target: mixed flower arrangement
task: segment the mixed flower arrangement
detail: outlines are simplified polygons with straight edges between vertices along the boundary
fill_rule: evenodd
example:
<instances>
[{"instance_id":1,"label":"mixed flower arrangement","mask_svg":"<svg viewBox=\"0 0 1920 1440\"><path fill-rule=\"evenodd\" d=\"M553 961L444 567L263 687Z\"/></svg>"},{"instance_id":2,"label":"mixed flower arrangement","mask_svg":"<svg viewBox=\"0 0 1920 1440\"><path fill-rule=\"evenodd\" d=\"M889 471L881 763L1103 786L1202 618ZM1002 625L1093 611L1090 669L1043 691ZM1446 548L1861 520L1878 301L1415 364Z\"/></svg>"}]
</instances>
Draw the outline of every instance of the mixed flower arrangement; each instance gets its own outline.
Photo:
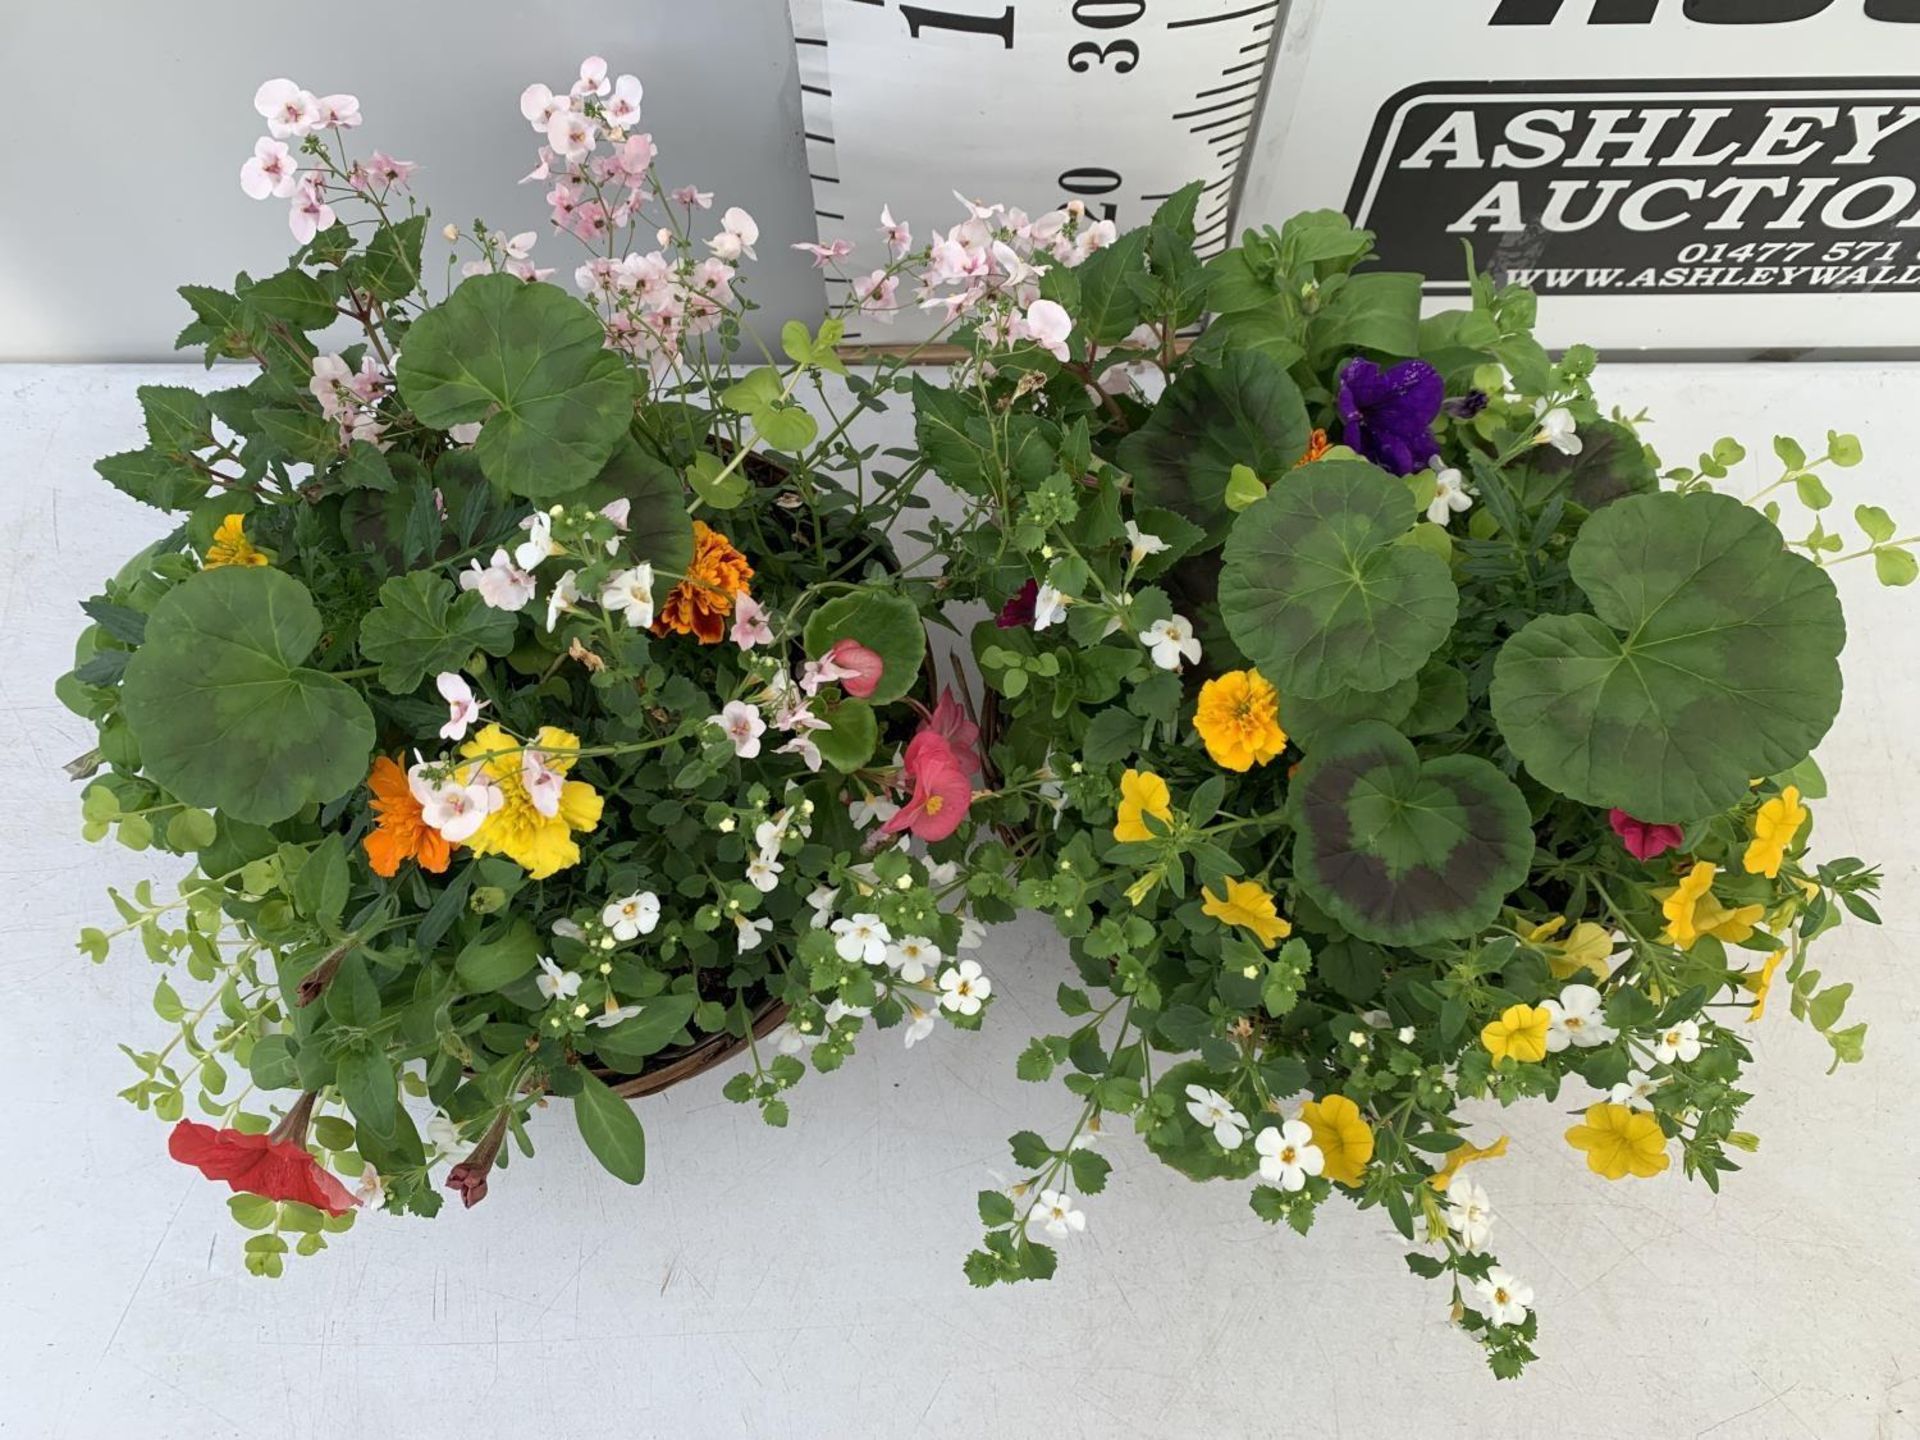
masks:
<instances>
[{"instance_id":1,"label":"mixed flower arrangement","mask_svg":"<svg viewBox=\"0 0 1920 1440\"><path fill-rule=\"evenodd\" d=\"M1126 1116L1161 1160L1197 1179L1251 1179L1254 1212L1304 1232L1333 1194L1383 1209L1503 1375L1531 1356L1533 1291L1494 1262L1489 1198L1466 1167L1506 1148L1468 1137L1463 1101L1567 1098L1580 1115L1567 1138L1605 1178L1736 1170L1744 1033L1776 985L1847 1061L1864 1043L1807 947L1847 914L1873 922L1874 869L1807 856L1816 746L1838 710L1843 619L1827 566L1869 556L1885 583L1910 583L1916 565L1884 511L1859 507L1860 547L1827 529L1824 469L1858 463L1858 443L1835 433L1820 458L1776 440L1785 474L1751 503L1720 492L1737 444L1662 474L1629 417L1600 413L1585 349L1552 360L1531 336L1533 297L1475 276L1471 309L1420 318L1420 277L1362 270L1372 239L1333 213L1310 213L1202 263L1195 250L1196 185L1127 235L1074 203L1038 218L984 203L925 244L883 213L878 268L848 269L849 246L802 244L846 291L824 323L758 339L741 267L761 238L749 213L660 180L637 81L593 58L567 90L524 92L554 225L587 247L571 295L534 261L535 235L446 227L469 257L431 294L410 162L347 151L359 104L272 80L255 97L269 130L240 174L247 195L288 201L294 261L270 277L181 290L195 316L180 341L251 372L226 388L144 387L149 444L97 468L177 525L102 587L60 696L98 727L99 749L78 763L86 834L191 860L176 894L112 894L122 923L81 936L96 961L128 934L163 971L153 1004L177 1035L134 1061L129 1100L172 1123L171 1153L230 1186L254 1272L321 1249L367 1205L430 1216L449 1190L476 1204L550 1099L569 1099L586 1146L622 1181L645 1175L644 1129L628 1098L739 1054L725 1092L779 1125L805 1068L837 1069L869 1026L919 1039L981 1024L995 991L974 950L988 922L1043 909L1071 941L1062 1033L1034 1037L1018 1068L1084 1101L1071 1134L1013 1136L1018 1181L981 1194L975 1284L1048 1276L1110 1170L1093 1139ZM967 355L946 386L907 372L914 350L851 374L838 351L850 309L881 319L927 307ZM892 394L912 397L916 447L882 456L851 431ZM970 634L983 703L931 660L927 629L980 617ZM1800 541L1777 529L1787 489L1816 517ZM959 497L956 519L922 513L935 477Z\"/></svg>"}]
</instances>

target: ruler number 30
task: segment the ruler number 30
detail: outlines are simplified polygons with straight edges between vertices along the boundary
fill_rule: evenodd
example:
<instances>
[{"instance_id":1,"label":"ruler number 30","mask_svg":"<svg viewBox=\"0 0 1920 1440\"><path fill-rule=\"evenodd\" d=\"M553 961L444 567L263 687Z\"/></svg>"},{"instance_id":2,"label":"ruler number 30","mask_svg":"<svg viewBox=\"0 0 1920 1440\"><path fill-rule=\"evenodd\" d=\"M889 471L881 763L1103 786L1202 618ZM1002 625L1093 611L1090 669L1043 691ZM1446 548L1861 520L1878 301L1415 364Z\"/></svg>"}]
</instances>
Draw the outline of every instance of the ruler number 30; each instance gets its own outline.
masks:
<instances>
[{"instance_id":1,"label":"ruler number 30","mask_svg":"<svg viewBox=\"0 0 1920 1440\"><path fill-rule=\"evenodd\" d=\"M1069 69L1083 74L1097 65L1119 74L1130 73L1137 65L1141 55L1138 44L1133 39L1119 38L1102 43L1091 39L1077 42L1070 47L1067 58ZM1095 30L1117 30L1126 28L1143 18L1148 0L1074 0L1071 9L1072 18L1081 26Z\"/></svg>"}]
</instances>

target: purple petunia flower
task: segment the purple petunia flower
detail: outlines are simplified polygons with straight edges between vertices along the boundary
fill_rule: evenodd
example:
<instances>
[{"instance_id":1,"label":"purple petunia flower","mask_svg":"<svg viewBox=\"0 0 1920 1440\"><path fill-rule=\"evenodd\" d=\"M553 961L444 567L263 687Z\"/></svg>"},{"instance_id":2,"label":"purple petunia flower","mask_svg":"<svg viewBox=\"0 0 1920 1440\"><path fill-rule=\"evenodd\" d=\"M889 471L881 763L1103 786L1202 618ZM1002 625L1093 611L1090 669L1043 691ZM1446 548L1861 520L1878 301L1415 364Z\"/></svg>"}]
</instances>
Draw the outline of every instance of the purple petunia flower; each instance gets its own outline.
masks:
<instances>
[{"instance_id":1,"label":"purple petunia flower","mask_svg":"<svg viewBox=\"0 0 1920 1440\"><path fill-rule=\"evenodd\" d=\"M1342 420L1342 443L1394 474L1408 475L1425 467L1440 451L1431 429L1445 399L1444 382L1434 367L1419 359L1401 362L1384 371L1370 359L1354 358L1341 371L1337 406Z\"/></svg>"},{"instance_id":2,"label":"purple petunia flower","mask_svg":"<svg viewBox=\"0 0 1920 1440\"><path fill-rule=\"evenodd\" d=\"M1030 578L1004 605L996 618L997 627L1003 629L1022 628L1031 626L1035 618L1038 593L1038 582Z\"/></svg>"}]
</instances>

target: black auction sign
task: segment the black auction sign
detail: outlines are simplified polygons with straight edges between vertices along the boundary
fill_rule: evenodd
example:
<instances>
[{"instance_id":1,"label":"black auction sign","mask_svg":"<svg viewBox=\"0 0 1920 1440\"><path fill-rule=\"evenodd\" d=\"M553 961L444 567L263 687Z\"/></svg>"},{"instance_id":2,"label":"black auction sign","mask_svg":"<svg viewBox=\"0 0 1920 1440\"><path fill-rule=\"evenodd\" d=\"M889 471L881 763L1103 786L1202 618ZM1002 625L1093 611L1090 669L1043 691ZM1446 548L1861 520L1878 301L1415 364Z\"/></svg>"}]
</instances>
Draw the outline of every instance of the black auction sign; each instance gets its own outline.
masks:
<instances>
[{"instance_id":1,"label":"black auction sign","mask_svg":"<svg viewBox=\"0 0 1920 1440\"><path fill-rule=\"evenodd\" d=\"M1294 0L1243 221L1260 223L1307 204L1335 205L1379 234L1382 263L1428 274L1433 297L1463 292L1467 250L1480 268L1538 291L1549 340L1592 339L1609 346L1746 351L1832 347L1908 349L1920 343L1920 0L1372 0Z\"/></svg>"}]
</instances>

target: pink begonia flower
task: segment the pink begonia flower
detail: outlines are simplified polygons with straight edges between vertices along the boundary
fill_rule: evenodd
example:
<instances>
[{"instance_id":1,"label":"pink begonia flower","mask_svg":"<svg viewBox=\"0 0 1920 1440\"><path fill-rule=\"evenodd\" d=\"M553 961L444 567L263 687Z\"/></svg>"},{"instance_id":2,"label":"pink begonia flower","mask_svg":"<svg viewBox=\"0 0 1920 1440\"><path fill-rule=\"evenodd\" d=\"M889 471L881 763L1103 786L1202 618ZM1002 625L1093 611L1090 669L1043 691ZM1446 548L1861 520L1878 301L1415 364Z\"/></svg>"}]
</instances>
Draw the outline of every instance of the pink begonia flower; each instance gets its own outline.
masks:
<instances>
[{"instance_id":1,"label":"pink begonia flower","mask_svg":"<svg viewBox=\"0 0 1920 1440\"><path fill-rule=\"evenodd\" d=\"M851 638L844 638L834 643L827 657L842 670L841 684L846 693L860 699L870 698L878 687L884 673L884 661L878 653Z\"/></svg>"},{"instance_id":2,"label":"pink begonia flower","mask_svg":"<svg viewBox=\"0 0 1920 1440\"><path fill-rule=\"evenodd\" d=\"M278 139L303 138L312 132L319 122L319 103L311 93L302 89L289 79L279 78L265 82L259 87L254 98L254 108L267 122L271 135Z\"/></svg>"},{"instance_id":3,"label":"pink begonia flower","mask_svg":"<svg viewBox=\"0 0 1920 1440\"><path fill-rule=\"evenodd\" d=\"M284 199L292 196L299 182L297 163L285 142L263 136L255 144L253 156L241 166L240 176L243 192L251 198L258 200L270 197Z\"/></svg>"},{"instance_id":4,"label":"pink begonia flower","mask_svg":"<svg viewBox=\"0 0 1920 1440\"><path fill-rule=\"evenodd\" d=\"M743 594L735 597L731 627L731 639L743 651L748 651L759 645L770 643L773 637L765 609L749 595Z\"/></svg>"},{"instance_id":5,"label":"pink begonia flower","mask_svg":"<svg viewBox=\"0 0 1920 1440\"><path fill-rule=\"evenodd\" d=\"M358 127L362 122L357 96L345 94L335 94L322 97L317 101L315 109L316 115L315 128L329 128L342 129Z\"/></svg>"},{"instance_id":6,"label":"pink begonia flower","mask_svg":"<svg viewBox=\"0 0 1920 1440\"><path fill-rule=\"evenodd\" d=\"M1609 811L1609 825L1620 838L1625 848L1638 859L1647 861L1680 846L1684 837L1683 828L1674 825L1644 822L1633 817L1617 807Z\"/></svg>"},{"instance_id":7,"label":"pink begonia flower","mask_svg":"<svg viewBox=\"0 0 1920 1440\"><path fill-rule=\"evenodd\" d=\"M457 741L464 740L468 729L489 702L476 699L468 681L457 672L447 671L436 675L436 688L449 707L449 718L439 731L442 738Z\"/></svg>"},{"instance_id":8,"label":"pink begonia flower","mask_svg":"<svg viewBox=\"0 0 1920 1440\"><path fill-rule=\"evenodd\" d=\"M692 186L682 186L670 192L670 198L676 202L689 208L710 209L713 202L713 192L700 191Z\"/></svg>"},{"instance_id":9,"label":"pink begonia flower","mask_svg":"<svg viewBox=\"0 0 1920 1440\"><path fill-rule=\"evenodd\" d=\"M1018 338L1030 339L1061 361L1066 361L1069 357L1066 340L1072 329L1072 320L1067 311L1054 300L1035 300L1026 310L1016 329Z\"/></svg>"},{"instance_id":10,"label":"pink begonia flower","mask_svg":"<svg viewBox=\"0 0 1920 1440\"><path fill-rule=\"evenodd\" d=\"M302 245L310 243L320 231L330 228L335 222L335 213L324 197L321 181L316 172L308 171L303 174L293 196L289 216L289 228L296 242Z\"/></svg>"},{"instance_id":11,"label":"pink begonia flower","mask_svg":"<svg viewBox=\"0 0 1920 1440\"><path fill-rule=\"evenodd\" d=\"M972 802L972 787L966 775L952 758L929 751L930 758L912 775L913 792L908 802L879 828L877 836L884 838L906 831L929 843L947 839L959 828Z\"/></svg>"},{"instance_id":12,"label":"pink begonia flower","mask_svg":"<svg viewBox=\"0 0 1920 1440\"><path fill-rule=\"evenodd\" d=\"M837 239L827 246L809 242L797 242L791 248L809 253L814 257L815 268L824 269L830 264L851 254L854 248L851 243L843 239Z\"/></svg>"},{"instance_id":13,"label":"pink begonia flower","mask_svg":"<svg viewBox=\"0 0 1920 1440\"><path fill-rule=\"evenodd\" d=\"M889 207L883 206L880 233L885 240L892 258L897 259L904 257L911 248L912 243L910 226L903 222L896 222L891 215Z\"/></svg>"},{"instance_id":14,"label":"pink begonia flower","mask_svg":"<svg viewBox=\"0 0 1920 1440\"><path fill-rule=\"evenodd\" d=\"M920 733L936 735L949 743L955 759L967 773L978 776L984 770L979 753L980 728L970 717L952 687L945 687ZM910 768L913 764L910 744L906 763Z\"/></svg>"}]
</instances>

